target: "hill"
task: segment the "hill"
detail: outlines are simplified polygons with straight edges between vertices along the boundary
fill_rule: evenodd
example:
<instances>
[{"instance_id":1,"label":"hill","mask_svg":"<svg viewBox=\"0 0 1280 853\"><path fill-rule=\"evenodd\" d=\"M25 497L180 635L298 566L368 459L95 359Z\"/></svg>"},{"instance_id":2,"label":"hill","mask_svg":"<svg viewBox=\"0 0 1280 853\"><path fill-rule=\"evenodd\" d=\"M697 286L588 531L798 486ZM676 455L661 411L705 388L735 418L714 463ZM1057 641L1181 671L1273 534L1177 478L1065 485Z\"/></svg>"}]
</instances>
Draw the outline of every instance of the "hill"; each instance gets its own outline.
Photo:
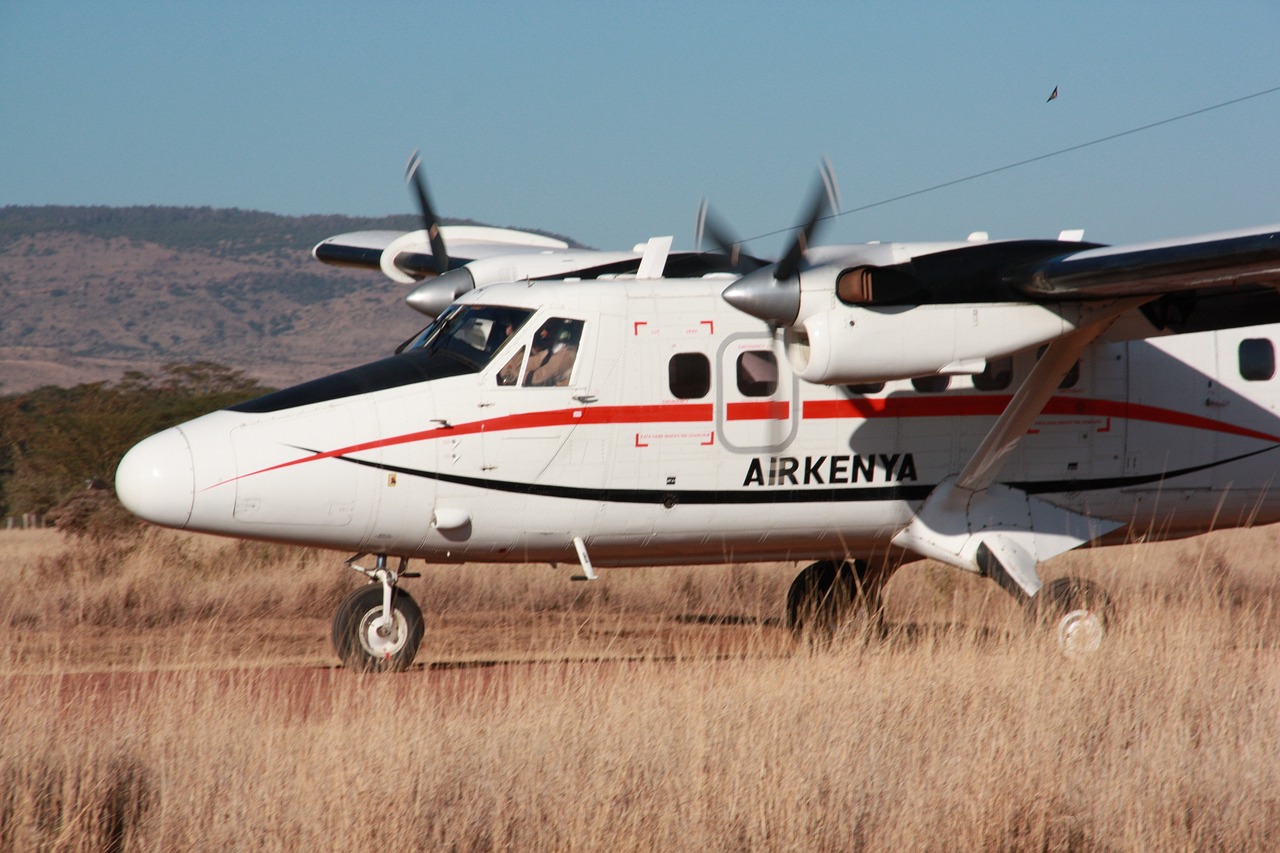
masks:
<instances>
[{"instance_id":1,"label":"hill","mask_svg":"<svg viewBox=\"0 0 1280 853\"><path fill-rule=\"evenodd\" d=\"M410 230L418 226L416 217L286 216L234 209L154 207L34 207L0 206L0 394L15 393L50 384L66 386L121 377L128 370L151 372L170 362L210 361L237 368L268 386L286 385L380 357L425 324L425 319L401 303L407 289L373 273L325 267L310 256L311 247L325 237L346 231L372 229Z\"/></svg>"}]
</instances>

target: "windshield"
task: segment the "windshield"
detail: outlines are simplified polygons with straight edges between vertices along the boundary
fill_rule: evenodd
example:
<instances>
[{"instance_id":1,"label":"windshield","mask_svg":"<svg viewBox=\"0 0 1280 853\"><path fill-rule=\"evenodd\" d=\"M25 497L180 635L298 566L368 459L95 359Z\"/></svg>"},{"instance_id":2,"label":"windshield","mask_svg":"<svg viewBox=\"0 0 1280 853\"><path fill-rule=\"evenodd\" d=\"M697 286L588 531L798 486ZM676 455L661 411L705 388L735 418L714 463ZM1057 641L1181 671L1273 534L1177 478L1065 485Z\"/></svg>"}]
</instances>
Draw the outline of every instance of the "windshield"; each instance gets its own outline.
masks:
<instances>
[{"instance_id":1,"label":"windshield","mask_svg":"<svg viewBox=\"0 0 1280 853\"><path fill-rule=\"evenodd\" d=\"M508 339L523 326L533 311L528 309L488 305L461 305L451 307L397 351L405 355L424 354L430 357L445 357L467 366L470 371L479 371L485 367Z\"/></svg>"}]
</instances>

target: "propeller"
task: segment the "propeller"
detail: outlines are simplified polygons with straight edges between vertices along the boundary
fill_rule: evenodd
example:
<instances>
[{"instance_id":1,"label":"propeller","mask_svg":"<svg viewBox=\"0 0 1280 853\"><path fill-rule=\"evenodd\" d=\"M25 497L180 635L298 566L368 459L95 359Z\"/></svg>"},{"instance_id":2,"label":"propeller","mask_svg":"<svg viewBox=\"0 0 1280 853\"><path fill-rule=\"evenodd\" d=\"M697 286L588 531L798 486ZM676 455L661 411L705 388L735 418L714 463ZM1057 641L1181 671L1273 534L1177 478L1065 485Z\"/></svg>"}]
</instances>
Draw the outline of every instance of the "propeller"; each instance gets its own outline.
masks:
<instances>
[{"instance_id":1,"label":"propeller","mask_svg":"<svg viewBox=\"0 0 1280 853\"><path fill-rule=\"evenodd\" d=\"M713 213L707 200L702 198L697 209L694 235L696 251L701 252L704 238L708 239L716 248L727 257L730 269L740 275L753 271L763 265L756 259L743 253L741 241L733 237Z\"/></svg>"},{"instance_id":2,"label":"propeller","mask_svg":"<svg viewBox=\"0 0 1280 853\"><path fill-rule=\"evenodd\" d=\"M804 224L796 233L792 243L783 257L776 265L774 271L774 278L780 281L788 279L795 275L819 222L838 213L840 208L839 190L832 165L829 159L824 157L819 169L817 182L811 194L808 213L804 220Z\"/></svg>"},{"instance_id":3,"label":"propeller","mask_svg":"<svg viewBox=\"0 0 1280 853\"><path fill-rule=\"evenodd\" d=\"M423 174L420 152L415 150L406 167L406 181L413 187L422 217L424 229L430 240L433 277L417 286L404 300L417 311L434 318L441 313L460 296L475 287L474 277L464 266L451 271L448 252L442 235L438 218L432 206Z\"/></svg>"},{"instance_id":4,"label":"propeller","mask_svg":"<svg viewBox=\"0 0 1280 853\"><path fill-rule=\"evenodd\" d=\"M799 269L819 223L835 215L840 209L839 189L830 161L824 157L819 169L818 177L806 208L807 213L782 259L772 266L747 273L723 291L723 298L732 305L746 313L776 325L792 325L798 316L800 305Z\"/></svg>"},{"instance_id":5,"label":"propeller","mask_svg":"<svg viewBox=\"0 0 1280 853\"><path fill-rule=\"evenodd\" d=\"M425 180L421 172L421 158L419 150L415 150L406 165L406 181L412 185L418 202L424 228L430 241L436 274L442 274L449 269L449 260L447 250L440 229L439 221L431 204Z\"/></svg>"}]
</instances>

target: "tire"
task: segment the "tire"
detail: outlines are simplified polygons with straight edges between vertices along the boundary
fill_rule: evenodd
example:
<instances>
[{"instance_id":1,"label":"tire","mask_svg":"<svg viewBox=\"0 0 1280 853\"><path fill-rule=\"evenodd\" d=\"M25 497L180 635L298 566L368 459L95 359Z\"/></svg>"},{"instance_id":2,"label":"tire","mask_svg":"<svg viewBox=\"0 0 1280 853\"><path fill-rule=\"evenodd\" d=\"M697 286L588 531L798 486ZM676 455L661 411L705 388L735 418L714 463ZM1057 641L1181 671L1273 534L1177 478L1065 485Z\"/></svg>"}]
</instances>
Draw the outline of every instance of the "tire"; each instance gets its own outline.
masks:
<instances>
[{"instance_id":1,"label":"tire","mask_svg":"<svg viewBox=\"0 0 1280 853\"><path fill-rule=\"evenodd\" d=\"M351 591L338 606L332 625L332 640L335 651L346 667L359 672L391 672L405 670L413 661L423 638L424 624L420 608L411 596L398 587L392 590L392 608L394 615L394 631L391 637L380 637L374 624L381 617L383 606L383 589L381 584L370 584Z\"/></svg>"},{"instance_id":2,"label":"tire","mask_svg":"<svg viewBox=\"0 0 1280 853\"><path fill-rule=\"evenodd\" d=\"M1027 610L1036 627L1050 627L1054 629L1059 647L1066 656L1075 658L1088 656L1099 650L1107 633L1114 627L1116 621L1114 605L1104 589L1099 585L1084 578L1062 577L1045 584L1031 600Z\"/></svg>"},{"instance_id":3,"label":"tire","mask_svg":"<svg viewBox=\"0 0 1280 853\"><path fill-rule=\"evenodd\" d=\"M796 637L826 640L855 630L862 634L871 629L879 633L881 612L878 588L871 588L865 563L827 560L811 564L799 573L789 588L786 603L786 625Z\"/></svg>"}]
</instances>

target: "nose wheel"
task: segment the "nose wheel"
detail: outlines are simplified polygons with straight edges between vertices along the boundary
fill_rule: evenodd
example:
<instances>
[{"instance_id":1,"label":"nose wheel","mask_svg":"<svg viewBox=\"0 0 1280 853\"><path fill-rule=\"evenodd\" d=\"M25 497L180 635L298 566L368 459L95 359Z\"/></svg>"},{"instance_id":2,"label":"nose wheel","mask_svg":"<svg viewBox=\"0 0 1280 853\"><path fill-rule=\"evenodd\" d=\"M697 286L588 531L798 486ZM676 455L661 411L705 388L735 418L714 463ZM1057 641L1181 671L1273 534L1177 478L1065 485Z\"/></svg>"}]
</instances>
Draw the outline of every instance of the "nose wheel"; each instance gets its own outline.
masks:
<instances>
[{"instance_id":1,"label":"nose wheel","mask_svg":"<svg viewBox=\"0 0 1280 853\"><path fill-rule=\"evenodd\" d=\"M332 626L332 640L335 651L346 667L357 671L400 671L406 669L415 657L424 633L424 624L420 608L410 595L395 585L397 574L385 568L385 558L379 558L379 569L365 572L374 582L354 590L343 599L336 611Z\"/></svg>"}]
</instances>

